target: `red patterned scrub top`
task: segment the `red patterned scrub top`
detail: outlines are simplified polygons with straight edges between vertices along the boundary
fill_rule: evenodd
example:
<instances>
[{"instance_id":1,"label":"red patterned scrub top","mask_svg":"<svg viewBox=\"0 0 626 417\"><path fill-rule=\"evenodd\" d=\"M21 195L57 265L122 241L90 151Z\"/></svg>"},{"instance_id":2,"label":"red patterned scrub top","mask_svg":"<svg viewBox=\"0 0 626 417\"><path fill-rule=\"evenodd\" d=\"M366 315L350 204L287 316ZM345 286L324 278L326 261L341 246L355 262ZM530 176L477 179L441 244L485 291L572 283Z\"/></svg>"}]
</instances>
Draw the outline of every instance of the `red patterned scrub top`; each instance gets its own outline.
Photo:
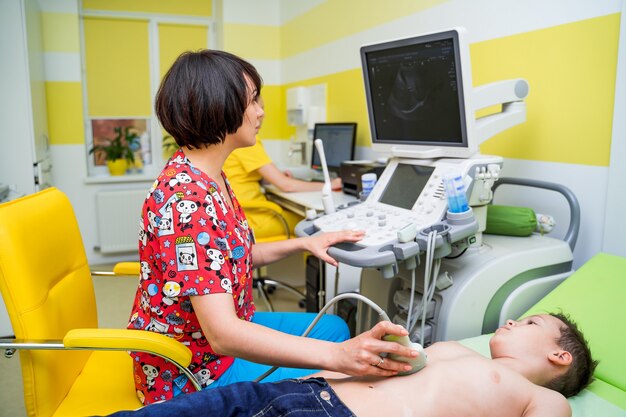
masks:
<instances>
[{"instance_id":1,"label":"red patterned scrub top","mask_svg":"<svg viewBox=\"0 0 626 417\"><path fill-rule=\"evenodd\" d=\"M139 246L141 266L140 280L128 327L162 333L175 339L189 347L193 354L190 369L200 384L205 387L221 376L233 361L233 357L216 355L204 336L190 300L190 296L209 296L214 293L231 293L237 316L241 319L251 321L255 308L252 299L252 281L251 246L253 239L244 214L232 191L224 174L227 190L220 190L215 181L193 166L180 149L169 161L153 185L143 205ZM173 365L158 357L147 353L131 352L134 363L134 374L137 393L143 404L172 399L174 383L184 392L194 392L192 385ZM234 212L225 204L225 192L229 194L234 206Z\"/></svg>"}]
</instances>

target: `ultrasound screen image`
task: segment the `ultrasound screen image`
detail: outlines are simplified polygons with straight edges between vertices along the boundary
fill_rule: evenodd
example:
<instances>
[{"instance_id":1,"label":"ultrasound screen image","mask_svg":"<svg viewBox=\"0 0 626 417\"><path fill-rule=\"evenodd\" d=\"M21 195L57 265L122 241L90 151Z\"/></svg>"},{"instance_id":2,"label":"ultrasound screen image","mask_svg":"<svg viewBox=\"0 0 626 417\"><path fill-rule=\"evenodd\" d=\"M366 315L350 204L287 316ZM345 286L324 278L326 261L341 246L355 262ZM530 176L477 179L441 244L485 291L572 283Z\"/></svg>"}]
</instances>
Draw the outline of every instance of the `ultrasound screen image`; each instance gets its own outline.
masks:
<instances>
[{"instance_id":1,"label":"ultrasound screen image","mask_svg":"<svg viewBox=\"0 0 626 417\"><path fill-rule=\"evenodd\" d=\"M371 103L375 124L377 138L382 141L399 142L409 141L427 142L462 143L461 114L459 104L459 89L453 39L434 40L434 41L369 52L367 58Z\"/></svg>"}]
</instances>

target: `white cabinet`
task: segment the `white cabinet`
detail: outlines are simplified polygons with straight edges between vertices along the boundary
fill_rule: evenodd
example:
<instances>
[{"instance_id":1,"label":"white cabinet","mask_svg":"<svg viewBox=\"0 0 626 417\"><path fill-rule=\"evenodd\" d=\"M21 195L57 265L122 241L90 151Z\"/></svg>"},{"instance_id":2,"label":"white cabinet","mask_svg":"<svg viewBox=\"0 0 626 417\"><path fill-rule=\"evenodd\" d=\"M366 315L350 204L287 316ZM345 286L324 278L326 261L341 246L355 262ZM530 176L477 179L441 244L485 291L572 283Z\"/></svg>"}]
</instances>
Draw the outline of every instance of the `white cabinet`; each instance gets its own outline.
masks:
<instances>
[{"instance_id":1,"label":"white cabinet","mask_svg":"<svg viewBox=\"0 0 626 417\"><path fill-rule=\"evenodd\" d=\"M1 158L0 169L0 183L8 184L14 191L13 195L28 194L51 185L51 169L49 150L45 87L41 14L37 0L1 0L0 5L0 151Z\"/></svg>"},{"instance_id":2,"label":"white cabinet","mask_svg":"<svg viewBox=\"0 0 626 417\"><path fill-rule=\"evenodd\" d=\"M51 168L49 152L43 57L41 14L36 0L0 0L0 184L7 184L13 190L9 197L29 194L51 185ZM12 334L12 330L3 300L0 297L0 337Z\"/></svg>"}]
</instances>

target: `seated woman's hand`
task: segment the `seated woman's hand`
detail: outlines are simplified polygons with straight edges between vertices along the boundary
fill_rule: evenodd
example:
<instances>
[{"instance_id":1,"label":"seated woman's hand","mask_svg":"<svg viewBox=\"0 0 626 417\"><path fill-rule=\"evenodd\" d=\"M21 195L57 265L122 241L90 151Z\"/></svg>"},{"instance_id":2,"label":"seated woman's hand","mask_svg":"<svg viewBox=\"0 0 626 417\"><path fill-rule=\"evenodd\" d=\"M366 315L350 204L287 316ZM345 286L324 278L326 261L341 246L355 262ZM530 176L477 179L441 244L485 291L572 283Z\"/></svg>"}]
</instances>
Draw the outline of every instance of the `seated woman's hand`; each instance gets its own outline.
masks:
<instances>
[{"instance_id":1,"label":"seated woman's hand","mask_svg":"<svg viewBox=\"0 0 626 417\"><path fill-rule=\"evenodd\" d=\"M365 234L365 231L345 230L325 233L305 238L303 239L307 239L306 249L321 260L334 266L337 266L337 261L328 255L327 251L329 247L341 242L356 242L364 238Z\"/></svg>"},{"instance_id":2,"label":"seated woman's hand","mask_svg":"<svg viewBox=\"0 0 626 417\"><path fill-rule=\"evenodd\" d=\"M411 366L404 362L396 361L389 358L382 358L380 353L392 353L401 356L414 358L418 356L419 352L395 342L386 341L381 339L386 335L407 336L408 332L405 328L387 321L382 321L368 331L337 345L338 352L334 357L337 362L333 365L334 370L355 376L365 375L382 376L390 376L397 375L397 373L410 370Z\"/></svg>"}]
</instances>

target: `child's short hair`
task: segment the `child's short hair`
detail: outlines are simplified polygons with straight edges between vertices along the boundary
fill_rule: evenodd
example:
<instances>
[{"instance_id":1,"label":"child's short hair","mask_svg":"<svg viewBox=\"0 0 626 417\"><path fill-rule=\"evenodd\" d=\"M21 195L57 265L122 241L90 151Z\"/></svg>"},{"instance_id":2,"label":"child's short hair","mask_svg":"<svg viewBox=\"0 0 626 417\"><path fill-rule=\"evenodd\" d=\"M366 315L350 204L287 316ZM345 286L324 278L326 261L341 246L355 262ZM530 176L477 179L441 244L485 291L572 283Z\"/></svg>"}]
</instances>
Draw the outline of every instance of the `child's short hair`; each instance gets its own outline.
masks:
<instances>
[{"instance_id":1,"label":"child's short hair","mask_svg":"<svg viewBox=\"0 0 626 417\"><path fill-rule=\"evenodd\" d=\"M566 397L569 397L577 394L588 385L593 379L593 373L599 361L593 360L588 343L576 324L566 315L562 313L550 313L550 315L562 321L564 325L560 328L561 334L556 341L560 348L569 352L572 356L572 362L567 372L555 378L545 386L559 392Z\"/></svg>"},{"instance_id":2,"label":"child's short hair","mask_svg":"<svg viewBox=\"0 0 626 417\"><path fill-rule=\"evenodd\" d=\"M223 142L227 134L235 133L242 124L245 111L250 102L250 95L245 76L251 80L256 89L256 99L261 89L262 80L255 68L248 62L232 54L223 51L209 50L202 50L195 52L185 52L179 56L163 78L156 97L155 110L161 124L166 131L173 136L179 146L183 147L198 148Z\"/></svg>"}]
</instances>

